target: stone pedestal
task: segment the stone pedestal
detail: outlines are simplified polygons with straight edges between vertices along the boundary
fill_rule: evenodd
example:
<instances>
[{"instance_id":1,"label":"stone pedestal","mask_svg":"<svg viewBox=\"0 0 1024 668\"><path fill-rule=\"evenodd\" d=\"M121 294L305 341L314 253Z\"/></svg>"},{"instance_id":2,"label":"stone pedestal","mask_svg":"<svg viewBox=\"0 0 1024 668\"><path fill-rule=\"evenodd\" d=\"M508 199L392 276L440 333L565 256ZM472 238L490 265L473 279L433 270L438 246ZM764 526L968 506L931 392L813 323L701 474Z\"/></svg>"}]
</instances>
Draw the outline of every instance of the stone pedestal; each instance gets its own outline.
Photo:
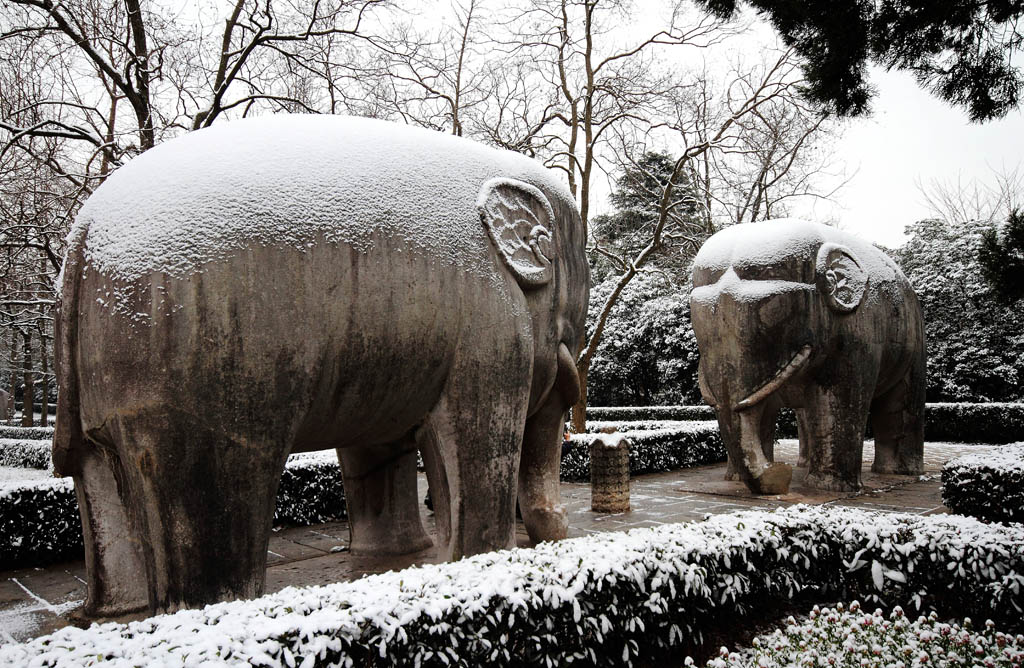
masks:
<instances>
[{"instance_id":1,"label":"stone pedestal","mask_svg":"<svg viewBox=\"0 0 1024 668\"><path fill-rule=\"evenodd\" d=\"M600 434L590 445L591 488L592 496L592 510L596 512L615 513L630 511L629 441L620 434Z\"/></svg>"}]
</instances>

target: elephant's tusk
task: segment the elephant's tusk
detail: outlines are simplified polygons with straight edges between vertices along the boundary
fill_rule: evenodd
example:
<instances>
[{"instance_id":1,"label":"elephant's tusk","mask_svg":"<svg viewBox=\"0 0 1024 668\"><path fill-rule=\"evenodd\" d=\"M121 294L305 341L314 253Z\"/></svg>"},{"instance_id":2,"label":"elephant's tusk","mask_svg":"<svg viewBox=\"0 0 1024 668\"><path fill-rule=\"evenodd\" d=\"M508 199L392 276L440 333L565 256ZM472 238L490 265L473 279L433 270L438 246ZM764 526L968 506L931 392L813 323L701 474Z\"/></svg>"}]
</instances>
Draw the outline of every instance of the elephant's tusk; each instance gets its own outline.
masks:
<instances>
[{"instance_id":1,"label":"elephant's tusk","mask_svg":"<svg viewBox=\"0 0 1024 668\"><path fill-rule=\"evenodd\" d=\"M734 406L734 411L742 411L751 407L763 400L782 386L786 381L800 370L809 358L813 348L809 345L804 345L789 363L772 378L758 389Z\"/></svg>"}]
</instances>

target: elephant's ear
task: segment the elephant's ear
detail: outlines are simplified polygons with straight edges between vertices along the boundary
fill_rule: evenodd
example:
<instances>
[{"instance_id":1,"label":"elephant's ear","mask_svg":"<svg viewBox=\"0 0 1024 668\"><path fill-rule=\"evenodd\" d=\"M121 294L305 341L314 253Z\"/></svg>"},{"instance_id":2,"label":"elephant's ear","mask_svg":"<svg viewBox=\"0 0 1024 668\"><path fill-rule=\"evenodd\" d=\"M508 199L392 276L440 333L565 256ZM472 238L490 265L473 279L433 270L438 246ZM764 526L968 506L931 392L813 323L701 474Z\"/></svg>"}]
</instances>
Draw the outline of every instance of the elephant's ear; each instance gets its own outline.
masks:
<instances>
[{"instance_id":1,"label":"elephant's ear","mask_svg":"<svg viewBox=\"0 0 1024 668\"><path fill-rule=\"evenodd\" d=\"M551 281L553 275L552 260L552 235L554 212L545 195L536 187L518 180L497 178L484 183L476 203L484 225L504 262L524 290L539 288Z\"/></svg>"},{"instance_id":2,"label":"elephant's ear","mask_svg":"<svg viewBox=\"0 0 1024 668\"><path fill-rule=\"evenodd\" d=\"M853 251L844 246L827 242L820 247L816 263L817 285L825 300L832 309L844 313L851 312L859 306L866 291L869 278L867 273Z\"/></svg>"}]
</instances>

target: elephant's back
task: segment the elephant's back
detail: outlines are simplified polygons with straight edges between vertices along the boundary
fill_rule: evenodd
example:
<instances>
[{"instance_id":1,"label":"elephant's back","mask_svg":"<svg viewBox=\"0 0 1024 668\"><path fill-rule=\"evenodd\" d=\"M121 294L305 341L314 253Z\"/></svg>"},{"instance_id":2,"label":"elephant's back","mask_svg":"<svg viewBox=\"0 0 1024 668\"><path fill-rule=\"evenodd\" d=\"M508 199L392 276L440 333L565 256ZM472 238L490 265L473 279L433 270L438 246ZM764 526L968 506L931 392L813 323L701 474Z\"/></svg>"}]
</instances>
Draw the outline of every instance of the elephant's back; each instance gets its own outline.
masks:
<instances>
[{"instance_id":1,"label":"elephant's back","mask_svg":"<svg viewBox=\"0 0 1024 668\"><path fill-rule=\"evenodd\" d=\"M206 263L224 260L254 245L303 249L322 243L342 244L367 252L382 236L401 243L405 248L470 271L490 272L486 254L479 251L487 242L475 205L482 183L497 176L518 178L559 197L564 190L541 165L525 157L452 136L387 122L349 117L291 115L234 121L185 135L150 150L113 174L85 204L75 225L88 226L85 254L89 267L128 284L157 272L176 279L195 274Z\"/></svg>"}]
</instances>

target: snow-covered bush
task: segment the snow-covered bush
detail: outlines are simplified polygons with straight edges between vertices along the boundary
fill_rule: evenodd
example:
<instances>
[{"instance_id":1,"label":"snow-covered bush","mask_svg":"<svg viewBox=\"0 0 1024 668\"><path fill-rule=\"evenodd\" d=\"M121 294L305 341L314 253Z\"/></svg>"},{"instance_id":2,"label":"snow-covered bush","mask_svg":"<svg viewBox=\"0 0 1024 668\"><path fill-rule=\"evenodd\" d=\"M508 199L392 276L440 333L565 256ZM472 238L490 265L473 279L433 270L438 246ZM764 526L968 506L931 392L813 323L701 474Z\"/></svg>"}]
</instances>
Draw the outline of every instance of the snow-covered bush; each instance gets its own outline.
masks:
<instances>
[{"instance_id":1,"label":"snow-covered bush","mask_svg":"<svg viewBox=\"0 0 1024 668\"><path fill-rule=\"evenodd\" d=\"M82 557L83 548L80 519L73 481L68 478L0 484L0 569L8 569L26 565L38 565ZM296 455L289 459L280 481L274 519L275 524L304 526L347 517L339 466L333 452Z\"/></svg>"},{"instance_id":2,"label":"snow-covered bush","mask_svg":"<svg viewBox=\"0 0 1024 668\"><path fill-rule=\"evenodd\" d=\"M26 643L0 646L0 665L145 665L368 666L632 665L640 656L647 661L693 649L708 630L733 627L748 612L762 619L784 602L854 598L989 617L1009 627L1020 626L1024 607L1024 534L1016 529L955 516L918 516L872 513L851 508L793 506L774 512L752 511L715 516L703 523L670 525L541 544L537 548L489 553L452 563L419 567L321 587L292 588L252 601L225 603L137 622L61 630Z\"/></svg>"},{"instance_id":3,"label":"snow-covered bush","mask_svg":"<svg viewBox=\"0 0 1024 668\"><path fill-rule=\"evenodd\" d=\"M943 467L941 474L943 503L953 512L989 521L1012 522L1024 522L1024 442L1005 446L995 451L984 454L969 454L949 460Z\"/></svg>"},{"instance_id":4,"label":"snow-covered bush","mask_svg":"<svg viewBox=\"0 0 1024 668\"><path fill-rule=\"evenodd\" d=\"M702 405L640 406L631 406L587 407L587 420L598 422L621 421L643 421L662 420L685 421L689 420L702 421L715 420L716 416L713 406Z\"/></svg>"},{"instance_id":5,"label":"snow-covered bush","mask_svg":"<svg viewBox=\"0 0 1024 668\"><path fill-rule=\"evenodd\" d=\"M690 421L713 421L717 419L714 408L706 405L675 405L671 406L626 406L604 407L587 407L587 419L596 423L615 422ZM783 408L780 412L777 421L777 437L792 438L797 435L795 413L790 409Z\"/></svg>"},{"instance_id":6,"label":"snow-covered bush","mask_svg":"<svg viewBox=\"0 0 1024 668\"><path fill-rule=\"evenodd\" d=\"M0 466L41 469L49 469L51 462L51 455L52 445L50 441L0 438Z\"/></svg>"},{"instance_id":7,"label":"snow-covered bush","mask_svg":"<svg viewBox=\"0 0 1024 668\"><path fill-rule=\"evenodd\" d=\"M633 278L620 295L608 318L587 376L588 401L598 404L615 405L699 402L700 398L696 380L698 352L689 314L689 280L675 283L662 272L640 273ZM598 317L618 278L614 276L591 288L587 327L587 336L596 326Z\"/></svg>"},{"instance_id":8,"label":"snow-covered bush","mask_svg":"<svg viewBox=\"0 0 1024 668\"><path fill-rule=\"evenodd\" d=\"M53 427L20 427L16 426L0 425L0 438L7 439L30 440L43 440L52 441L54 429Z\"/></svg>"},{"instance_id":9,"label":"snow-covered bush","mask_svg":"<svg viewBox=\"0 0 1024 668\"><path fill-rule=\"evenodd\" d=\"M275 510L274 523L301 526L318 524L343 518L347 516L340 469L335 451L295 455L289 459L279 484Z\"/></svg>"},{"instance_id":10,"label":"snow-covered bush","mask_svg":"<svg viewBox=\"0 0 1024 668\"><path fill-rule=\"evenodd\" d=\"M970 618L964 618L962 624L940 622L935 612L911 621L900 606L895 606L887 619L879 608L872 614L865 613L856 600L847 609L842 603L833 608L814 607L807 619L799 622L790 615L784 628L754 639L751 648L739 653L729 653L723 646L718 657L707 662L708 668L785 668L791 666L816 666L842 668L881 668L893 666L976 666L988 668L1020 668L1024 663L1024 635L996 631L994 622L987 620L982 629L975 632Z\"/></svg>"},{"instance_id":11,"label":"snow-covered bush","mask_svg":"<svg viewBox=\"0 0 1024 668\"><path fill-rule=\"evenodd\" d=\"M925 436L929 441L1003 444L1024 440L1024 403L933 403L926 406Z\"/></svg>"},{"instance_id":12,"label":"snow-covered bush","mask_svg":"<svg viewBox=\"0 0 1024 668\"><path fill-rule=\"evenodd\" d=\"M26 565L39 565L72 559L81 558L83 549L80 520L73 482L70 478L56 479L52 478L23 484L11 483L0 485L0 569L8 569Z\"/></svg>"},{"instance_id":13,"label":"snow-covered bush","mask_svg":"<svg viewBox=\"0 0 1024 668\"><path fill-rule=\"evenodd\" d=\"M642 474L675 470L725 461L726 453L720 437L717 422L690 422L588 423L588 430L597 431L600 426L614 426L630 443L629 459L631 476ZM589 446L595 437L594 433L572 435L573 447L562 457L560 478L564 481L582 482L590 480L590 461Z\"/></svg>"}]
</instances>

